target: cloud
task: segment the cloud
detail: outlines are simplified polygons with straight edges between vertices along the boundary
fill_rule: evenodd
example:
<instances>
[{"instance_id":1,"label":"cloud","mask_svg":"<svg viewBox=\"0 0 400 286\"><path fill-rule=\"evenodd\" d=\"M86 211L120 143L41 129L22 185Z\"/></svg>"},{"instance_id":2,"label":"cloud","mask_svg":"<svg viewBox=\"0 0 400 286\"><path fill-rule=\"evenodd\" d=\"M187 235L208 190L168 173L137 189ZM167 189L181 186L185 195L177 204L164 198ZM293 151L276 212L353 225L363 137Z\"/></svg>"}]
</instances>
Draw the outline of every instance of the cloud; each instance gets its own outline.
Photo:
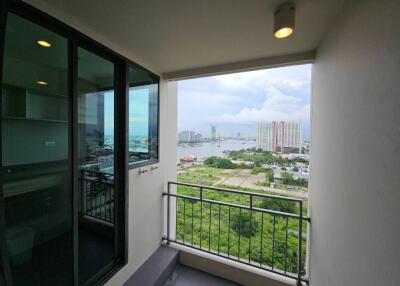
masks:
<instances>
[{"instance_id":1,"label":"cloud","mask_svg":"<svg viewBox=\"0 0 400 286\"><path fill-rule=\"evenodd\" d=\"M255 134L255 123L262 121L301 121L305 123L310 121L310 99L311 77L311 65L301 65L263 70L216 76L180 81L178 85L178 130L188 129L208 133L211 125L215 125L219 128Z\"/></svg>"},{"instance_id":2,"label":"cloud","mask_svg":"<svg viewBox=\"0 0 400 286\"><path fill-rule=\"evenodd\" d=\"M240 73L215 76L216 81L225 88L233 90L252 90L261 88L272 85L276 86L293 88L297 89L308 85L310 81L310 75L308 72L308 66L300 67L290 67L275 69L259 70Z\"/></svg>"},{"instance_id":3,"label":"cloud","mask_svg":"<svg viewBox=\"0 0 400 286\"><path fill-rule=\"evenodd\" d=\"M293 96L286 95L279 90L274 86L270 86L265 89L266 96L264 102L260 108L250 108L246 107L241 109L238 113L232 114L224 114L221 116L214 118L215 121L221 123L244 123L242 124L254 123L262 121L309 121L310 113L310 103L304 103L300 98Z\"/></svg>"}]
</instances>

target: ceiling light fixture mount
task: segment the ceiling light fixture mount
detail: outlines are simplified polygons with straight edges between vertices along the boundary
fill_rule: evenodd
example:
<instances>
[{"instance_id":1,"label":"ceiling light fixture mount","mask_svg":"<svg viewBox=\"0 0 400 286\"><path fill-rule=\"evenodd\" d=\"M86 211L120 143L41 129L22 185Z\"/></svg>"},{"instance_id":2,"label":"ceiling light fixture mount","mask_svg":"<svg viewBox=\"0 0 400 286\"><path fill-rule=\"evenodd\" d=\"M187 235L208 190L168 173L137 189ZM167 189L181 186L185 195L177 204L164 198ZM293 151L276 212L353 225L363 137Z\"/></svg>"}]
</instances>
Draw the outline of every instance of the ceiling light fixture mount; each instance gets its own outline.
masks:
<instances>
[{"instance_id":1,"label":"ceiling light fixture mount","mask_svg":"<svg viewBox=\"0 0 400 286\"><path fill-rule=\"evenodd\" d=\"M48 42L44 40L37 40L36 43L41 46L46 48L50 48L52 45Z\"/></svg>"},{"instance_id":2,"label":"ceiling light fixture mount","mask_svg":"<svg viewBox=\"0 0 400 286\"><path fill-rule=\"evenodd\" d=\"M275 9L274 18L274 36L279 39L288 37L293 34L293 33L295 29L295 4L291 2L287 2L277 7L276 11Z\"/></svg>"}]
</instances>

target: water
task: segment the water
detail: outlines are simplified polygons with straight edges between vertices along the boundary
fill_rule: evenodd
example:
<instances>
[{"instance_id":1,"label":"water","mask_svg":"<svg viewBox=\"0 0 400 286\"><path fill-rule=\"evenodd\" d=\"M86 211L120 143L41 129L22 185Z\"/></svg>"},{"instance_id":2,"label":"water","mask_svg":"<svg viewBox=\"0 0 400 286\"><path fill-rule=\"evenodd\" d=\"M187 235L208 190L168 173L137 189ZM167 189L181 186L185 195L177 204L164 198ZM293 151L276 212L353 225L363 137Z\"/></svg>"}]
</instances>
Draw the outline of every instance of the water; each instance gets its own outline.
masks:
<instances>
[{"instance_id":1,"label":"water","mask_svg":"<svg viewBox=\"0 0 400 286\"><path fill-rule=\"evenodd\" d=\"M177 155L178 159L183 157L192 155L200 159L206 157L215 156L224 157L223 151L231 151L250 148L257 146L255 141L249 141L230 139L219 142L213 142L201 143L197 145L191 146L186 145L184 146L177 146Z\"/></svg>"}]
</instances>

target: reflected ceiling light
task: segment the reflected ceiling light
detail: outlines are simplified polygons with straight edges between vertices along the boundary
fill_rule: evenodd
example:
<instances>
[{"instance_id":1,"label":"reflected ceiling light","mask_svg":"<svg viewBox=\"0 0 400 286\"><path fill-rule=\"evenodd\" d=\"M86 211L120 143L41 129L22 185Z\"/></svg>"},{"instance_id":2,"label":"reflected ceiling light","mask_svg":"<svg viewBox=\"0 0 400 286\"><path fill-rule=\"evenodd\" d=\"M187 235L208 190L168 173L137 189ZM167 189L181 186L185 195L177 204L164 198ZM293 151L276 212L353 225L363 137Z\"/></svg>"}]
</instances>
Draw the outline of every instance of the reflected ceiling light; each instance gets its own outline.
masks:
<instances>
[{"instance_id":1,"label":"reflected ceiling light","mask_svg":"<svg viewBox=\"0 0 400 286\"><path fill-rule=\"evenodd\" d=\"M37 84L45 86L46 85L47 85L49 84L45 81L37 81Z\"/></svg>"},{"instance_id":2,"label":"reflected ceiling light","mask_svg":"<svg viewBox=\"0 0 400 286\"><path fill-rule=\"evenodd\" d=\"M44 40L37 40L37 44L43 47L44 47L48 48L52 46L50 43Z\"/></svg>"},{"instance_id":3,"label":"reflected ceiling light","mask_svg":"<svg viewBox=\"0 0 400 286\"><path fill-rule=\"evenodd\" d=\"M295 29L295 4L290 2L288 2L278 6L279 7L275 10L274 17L274 36L277 38L285 38L293 34L293 33Z\"/></svg>"}]
</instances>

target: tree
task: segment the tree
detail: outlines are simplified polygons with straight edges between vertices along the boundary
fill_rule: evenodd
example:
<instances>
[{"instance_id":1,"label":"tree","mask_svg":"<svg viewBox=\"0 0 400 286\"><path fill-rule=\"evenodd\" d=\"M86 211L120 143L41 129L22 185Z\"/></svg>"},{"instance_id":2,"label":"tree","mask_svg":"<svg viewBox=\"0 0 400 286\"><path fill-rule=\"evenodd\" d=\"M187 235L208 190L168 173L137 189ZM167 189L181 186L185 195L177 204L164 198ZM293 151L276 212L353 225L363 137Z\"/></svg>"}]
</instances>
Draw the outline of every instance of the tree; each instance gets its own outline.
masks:
<instances>
[{"instance_id":1,"label":"tree","mask_svg":"<svg viewBox=\"0 0 400 286\"><path fill-rule=\"evenodd\" d=\"M296 209L296 203L291 201L282 200L278 199L267 198L263 199L260 205L261 208L278 211L290 213L295 213Z\"/></svg>"},{"instance_id":2,"label":"tree","mask_svg":"<svg viewBox=\"0 0 400 286\"><path fill-rule=\"evenodd\" d=\"M293 169L294 172L298 172L299 170L300 169L296 166L294 166Z\"/></svg>"},{"instance_id":3,"label":"tree","mask_svg":"<svg viewBox=\"0 0 400 286\"><path fill-rule=\"evenodd\" d=\"M266 181L270 182L274 182L274 174L273 169L269 168L267 169L266 170Z\"/></svg>"},{"instance_id":4,"label":"tree","mask_svg":"<svg viewBox=\"0 0 400 286\"><path fill-rule=\"evenodd\" d=\"M246 211L242 210L241 213L238 211L234 213L233 214L231 218L231 226L234 231L239 235L239 233L243 236L248 237L253 236L259 229L259 221L255 219L255 218L254 214L250 215L250 211Z\"/></svg>"},{"instance_id":5,"label":"tree","mask_svg":"<svg viewBox=\"0 0 400 286\"><path fill-rule=\"evenodd\" d=\"M215 156L214 156L207 158L204 162L205 165L208 165L216 168L227 169L234 169L238 167L238 165L234 164L231 160L217 157Z\"/></svg>"}]
</instances>

